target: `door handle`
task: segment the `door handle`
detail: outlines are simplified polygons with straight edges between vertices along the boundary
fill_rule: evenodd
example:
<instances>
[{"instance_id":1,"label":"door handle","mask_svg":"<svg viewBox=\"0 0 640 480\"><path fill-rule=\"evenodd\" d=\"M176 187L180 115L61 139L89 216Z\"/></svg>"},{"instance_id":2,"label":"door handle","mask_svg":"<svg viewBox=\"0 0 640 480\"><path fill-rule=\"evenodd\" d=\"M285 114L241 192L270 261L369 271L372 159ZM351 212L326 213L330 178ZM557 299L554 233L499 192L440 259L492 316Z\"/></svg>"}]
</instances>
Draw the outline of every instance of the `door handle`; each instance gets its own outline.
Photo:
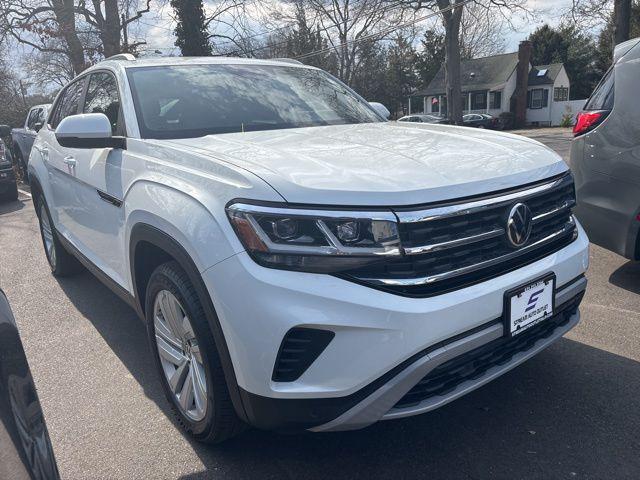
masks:
<instances>
[{"instance_id":1,"label":"door handle","mask_svg":"<svg viewBox=\"0 0 640 480\"><path fill-rule=\"evenodd\" d=\"M68 156L64 157L63 161L66 165L74 167L76 166L76 159L72 156Z\"/></svg>"}]
</instances>

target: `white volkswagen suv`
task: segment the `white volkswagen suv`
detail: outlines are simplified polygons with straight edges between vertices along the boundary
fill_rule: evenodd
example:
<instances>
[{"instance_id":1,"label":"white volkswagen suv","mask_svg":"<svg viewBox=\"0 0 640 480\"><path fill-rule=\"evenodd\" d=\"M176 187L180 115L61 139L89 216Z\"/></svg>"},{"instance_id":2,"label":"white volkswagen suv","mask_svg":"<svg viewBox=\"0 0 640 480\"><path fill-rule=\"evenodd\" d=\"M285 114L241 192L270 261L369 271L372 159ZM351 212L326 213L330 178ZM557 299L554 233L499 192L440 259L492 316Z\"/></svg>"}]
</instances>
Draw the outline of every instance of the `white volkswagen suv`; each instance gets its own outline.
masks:
<instances>
[{"instance_id":1,"label":"white volkswagen suv","mask_svg":"<svg viewBox=\"0 0 640 480\"><path fill-rule=\"evenodd\" d=\"M130 304L146 322L153 353L166 394L182 426L199 440L218 443L249 425L265 429L331 431L361 428L379 420L410 416L435 409L494 379L551 344L578 323L588 261L588 238L573 216L574 184L565 162L543 145L519 136L451 126L388 122L375 108L326 72L294 62L219 58L171 58L138 60L123 54L90 68L62 90L37 138L29 166L45 251L54 275L67 275L82 264Z\"/></svg>"}]
</instances>

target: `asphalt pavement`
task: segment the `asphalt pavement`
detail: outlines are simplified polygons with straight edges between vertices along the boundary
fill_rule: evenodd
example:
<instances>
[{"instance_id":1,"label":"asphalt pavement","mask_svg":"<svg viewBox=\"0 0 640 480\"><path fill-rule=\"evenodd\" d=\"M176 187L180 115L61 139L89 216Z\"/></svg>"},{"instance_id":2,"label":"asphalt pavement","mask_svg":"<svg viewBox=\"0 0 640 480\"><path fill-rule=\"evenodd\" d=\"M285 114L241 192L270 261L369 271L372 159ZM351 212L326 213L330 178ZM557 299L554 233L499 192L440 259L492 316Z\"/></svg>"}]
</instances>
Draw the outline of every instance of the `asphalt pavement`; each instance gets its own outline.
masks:
<instances>
[{"instance_id":1,"label":"asphalt pavement","mask_svg":"<svg viewBox=\"0 0 640 480\"><path fill-rule=\"evenodd\" d=\"M571 333L541 354L488 385L436 411L408 419L382 422L361 431L343 433L287 435L251 430L219 447L200 445L183 436L171 416L152 363L143 325L126 305L88 273L66 279L52 278L45 260L31 198L22 194L19 202L0 206L0 287L4 289L13 308L38 391L63 479L219 478L224 479L425 478L436 479L640 479L640 263L630 262L597 246L591 248L588 292L582 304L582 322ZM571 134L566 130L544 129L524 132L552 147L567 159Z\"/></svg>"}]
</instances>

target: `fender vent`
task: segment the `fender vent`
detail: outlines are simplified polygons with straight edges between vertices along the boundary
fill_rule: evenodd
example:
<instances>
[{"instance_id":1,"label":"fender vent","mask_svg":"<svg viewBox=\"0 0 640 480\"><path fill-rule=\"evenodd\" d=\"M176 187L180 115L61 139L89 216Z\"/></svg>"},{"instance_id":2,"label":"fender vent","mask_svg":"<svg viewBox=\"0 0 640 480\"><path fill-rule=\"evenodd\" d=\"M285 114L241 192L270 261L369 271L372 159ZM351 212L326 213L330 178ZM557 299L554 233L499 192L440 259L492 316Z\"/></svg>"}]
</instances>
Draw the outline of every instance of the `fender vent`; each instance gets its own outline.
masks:
<instances>
[{"instance_id":1,"label":"fender vent","mask_svg":"<svg viewBox=\"0 0 640 480\"><path fill-rule=\"evenodd\" d=\"M272 376L272 381L283 382L289 382L297 380L319 356L324 350L334 337L335 333L331 331L298 327L294 327L287 332L281 344L276 360Z\"/></svg>"}]
</instances>

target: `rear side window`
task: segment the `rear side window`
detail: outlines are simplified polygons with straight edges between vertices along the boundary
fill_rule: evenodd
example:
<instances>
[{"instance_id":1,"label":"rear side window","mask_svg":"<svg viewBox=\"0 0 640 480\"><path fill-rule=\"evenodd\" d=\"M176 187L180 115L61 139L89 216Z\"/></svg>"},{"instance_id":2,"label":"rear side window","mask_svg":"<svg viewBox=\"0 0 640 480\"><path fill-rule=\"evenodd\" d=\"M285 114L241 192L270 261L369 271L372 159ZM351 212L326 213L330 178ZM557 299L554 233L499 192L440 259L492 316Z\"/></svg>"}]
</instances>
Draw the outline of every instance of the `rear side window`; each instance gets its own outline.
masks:
<instances>
[{"instance_id":1,"label":"rear side window","mask_svg":"<svg viewBox=\"0 0 640 480\"><path fill-rule=\"evenodd\" d=\"M88 86L83 111L85 113L102 113L107 116L111 124L113 135L117 134L120 105L117 83L113 75L106 73L96 73L91 75Z\"/></svg>"},{"instance_id":2,"label":"rear side window","mask_svg":"<svg viewBox=\"0 0 640 480\"><path fill-rule=\"evenodd\" d=\"M63 119L68 116L77 114L80 100L83 90L84 84L84 80L80 80L68 86L62 93L58 102L54 113L51 120L51 125L54 130Z\"/></svg>"},{"instance_id":3,"label":"rear side window","mask_svg":"<svg viewBox=\"0 0 640 480\"><path fill-rule=\"evenodd\" d=\"M585 110L612 110L614 105L614 90L615 82L614 67L611 67L604 76L601 81L592 94L585 106Z\"/></svg>"}]
</instances>

